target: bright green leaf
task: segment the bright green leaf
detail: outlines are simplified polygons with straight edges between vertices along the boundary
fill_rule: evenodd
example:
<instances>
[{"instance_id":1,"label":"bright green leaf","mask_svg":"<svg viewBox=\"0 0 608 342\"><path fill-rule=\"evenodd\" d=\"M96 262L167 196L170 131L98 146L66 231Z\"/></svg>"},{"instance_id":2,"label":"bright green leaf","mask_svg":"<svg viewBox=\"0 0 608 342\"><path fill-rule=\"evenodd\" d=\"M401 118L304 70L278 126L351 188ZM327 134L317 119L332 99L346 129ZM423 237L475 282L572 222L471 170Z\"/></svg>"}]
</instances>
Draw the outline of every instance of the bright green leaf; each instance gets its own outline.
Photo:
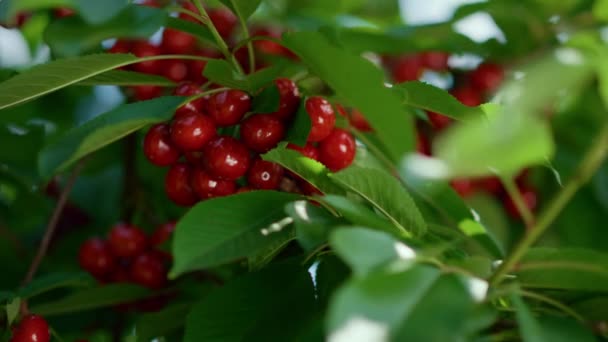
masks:
<instances>
[{"instance_id":1,"label":"bright green leaf","mask_svg":"<svg viewBox=\"0 0 608 342\"><path fill-rule=\"evenodd\" d=\"M603 21L608 21L608 0L596 0L593 6L593 13L596 18Z\"/></svg>"},{"instance_id":2,"label":"bright green leaf","mask_svg":"<svg viewBox=\"0 0 608 342\"><path fill-rule=\"evenodd\" d=\"M219 0L228 7L236 14L244 20L247 20L256 10L259 6L262 1L260 0Z\"/></svg>"},{"instance_id":3,"label":"bright green leaf","mask_svg":"<svg viewBox=\"0 0 608 342\"><path fill-rule=\"evenodd\" d=\"M18 316L21 304L21 298L17 297L16 297L6 305L6 310L7 324L10 326L17 317Z\"/></svg>"},{"instance_id":4,"label":"bright green leaf","mask_svg":"<svg viewBox=\"0 0 608 342\"><path fill-rule=\"evenodd\" d=\"M511 300L516 311L516 317L519 324L519 328L523 342L544 342L548 341L544 336L540 325L528 307L520 297L515 295L511 295Z\"/></svg>"},{"instance_id":5,"label":"bright green leaf","mask_svg":"<svg viewBox=\"0 0 608 342\"><path fill-rule=\"evenodd\" d=\"M276 78L280 76L287 64L282 64L280 63L274 66L265 68L249 75L243 75L236 71L232 65L224 60L214 59L207 62L206 66L203 72L204 76L215 83L232 88L242 90L252 94L257 93L258 90L272 83Z\"/></svg>"},{"instance_id":6,"label":"bright green leaf","mask_svg":"<svg viewBox=\"0 0 608 342\"><path fill-rule=\"evenodd\" d=\"M379 215L370 208L365 205L347 197L332 195L326 195L321 200L331 206L347 220L356 225L375 229L383 231L397 236L401 236L400 232L396 231L394 225L386 218Z\"/></svg>"}]
</instances>

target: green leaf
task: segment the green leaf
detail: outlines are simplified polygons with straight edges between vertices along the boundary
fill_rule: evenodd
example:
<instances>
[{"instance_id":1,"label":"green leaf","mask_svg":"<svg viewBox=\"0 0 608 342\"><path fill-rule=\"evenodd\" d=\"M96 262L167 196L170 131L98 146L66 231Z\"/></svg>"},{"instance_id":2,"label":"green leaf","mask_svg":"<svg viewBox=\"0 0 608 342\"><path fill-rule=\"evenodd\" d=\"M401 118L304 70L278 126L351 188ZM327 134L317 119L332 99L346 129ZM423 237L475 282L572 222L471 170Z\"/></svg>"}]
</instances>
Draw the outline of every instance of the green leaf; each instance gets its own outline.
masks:
<instances>
[{"instance_id":1,"label":"green leaf","mask_svg":"<svg viewBox=\"0 0 608 342\"><path fill-rule=\"evenodd\" d=\"M217 44L210 30L206 26L195 23L177 18L169 17L166 21L166 27L174 29L188 33L196 37L200 40L207 44L210 44L214 46Z\"/></svg>"},{"instance_id":2,"label":"green leaf","mask_svg":"<svg viewBox=\"0 0 608 342\"><path fill-rule=\"evenodd\" d=\"M519 328L523 342L543 342L548 341L544 336L540 325L528 307L520 297L516 295L512 295L511 298L512 303L516 311L516 317L519 324Z\"/></svg>"},{"instance_id":3,"label":"green leaf","mask_svg":"<svg viewBox=\"0 0 608 342\"><path fill-rule=\"evenodd\" d=\"M463 104L446 91L426 83L416 81L414 82L407 82L395 85L393 89L400 93L403 99L403 103L409 106L416 108L439 113L459 121L469 121L474 118L479 117L484 117L484 111L479 107L470 107Z\"/></svg>"},{"instance_id":4,"label":"green leaf","mask_svg":"<svg viewBox=\"0 0 608 342\"><path fill-rule=\"evenodd\" d=\"M144 298L152 294L149 290L136 285L125 283L115 283L91 288L79 291L53 301L31 306L30 310L34 313L44 316L50 316L96 309L111 306Z\"/></svg>"},{"instance_id":5,"label":"green leaf","mask_svg":"<svg viewBox=\"0 0 608 342\"><path fill-rule=\"evenodd\" d=\"M127 0L114 0L98 1L80 0L76 0L76 5L79 13L86 21L92 24L97 24L104 23L118 14L121 10L127 6L128 2ZM144 5L139 7L145 7Z\"/></svg>"},{"instance_id":6,"label":"green leaf","mask_svg":"<svg viewBox=\"0 0 608 342\"><path fill-rule=\"evenodd\" d=\"M562 317L547 316L539 317L539 323L542 329L543 335L547 341L556 342L569 342L573 341L580 342L596 342L598 341L590 328L575 320Z\"/></svg>"},{"instance_id":7,"label":"green leaf","mask_svg":"<svg viewBox=\"0 0 608 342\"><path fill-rule=\"evenodd\" d=\"M47 29L45 33L45 41L50 46L53 53L59 56L75 56L96 49L103 40L114 37L129 38L147 38L164 25L167 16L165 11L147 6L133 5L129 5L114 18L99 25L92 25L88 24L80 17L74 16L54 21ZM102 3L95 1L88 1L91 3Z\"/></svg>"},{"instance_id":8,"label":"green leaf","mask_svg":"<svg viewBox=\"0 0 608 342\"><path fill-rule=\"evenodd\" d=\"M465 219L458 224L459 230L463 232L467 236L473 239L482 247L493 257L498 258L504 257L504 252L503 248L497 241L491 233L486 229L484 225L471 219Z\"/></svg>"},{"instance_id":9,"label":"green leaf","mask_svg":"<svg viewBox=\"0 0 608 342\"><path fill-rule=\"evenodd\" d=\"M169 276L173 278L186 272L218 265L241 258L248 257L256 254L290 234L290 230L285 227L292 222L291 218L286 219L283 209L286 204L300 198L299 195L269 191L255 191L227 197L212 199L198 204L189 211L177 224L173 246L174 264Z\"/></svg>"},{"instance_id":10,"label":"green leaf","mask_svg":"<svg viewBox=\"0 0 608 342\"><path fill-rule=\"evenodd\" d=\"M330 195L326 195L321 200L331 206L347 220L356 225L375 229L389 233L396 236L401 236L402 234L396 230L394 226L389 220L373 211L372 209L363 204L351 199L342 196Z\"/></svg>"},{"instance_id":11,"label":"green leaf","mask_svg":"<svg viewBox=\"0 0 608 342\"><path fill-rule=\"evenodd\" d=\"M72 6L76 0L4 0L0 2L0 21L6 22L14 18L19 12L24 11L31 11L41 9L57 7L68 6Z\"/></svg>"},{"instance_id":12,"label":"green leaf","mask_svg":"<svg viewBox=\"0 0 608 342\"><path fill-rule=\"evenodd\" d=\"M260 251L252 255L247 258L249 269L251 271L259 270L267 265L296 238L296 234L295 230L291 226L286 228L286 234L282 234L280 239L276 239L270 244Z\"/></svg>"},{"instance_id":13,"label":"green leaf","mask_svg":"<svg viewBox=\"0 0 608 342\"><path fill-rule=\"evenodd\" d=\"M410 260L414 259L416 255L415 251L403 243L397 240L387 233L376 231L361 227L350 227L346 228L338 228L332 232L329 240L332 248L353 270L354 274L358 276L363 276L383 266L399 260Z\"/></svg>"},{"instance_id":14,"label":"green leaf","mask_svg":"<svg viewBox=\"0 0 608 342\"><path fill-rule=\"evenodd\" d=\"M309 274L295 263L288 263L269 268L257 273L251 273L240 277L211 293L194 306L186 321L185 342L212 341L294 341L294 335L301 330L301 326L311 314L315 307L314 289Z\"/></svg>"},{"instance_id":15,"label":"green leaf","mask_svg":"<svg viewBox=\"0 0 608 342\"><path fill-rule=\"evenodd\" d=\"M274 83L268 87L264 88L261 92L254 97L252 101L252 107L251 111L254 113L271 113L275 112L279 109L280 101L280 95L278 87Z\"/></svg>"},{"instance_id":16,"label":"green leaf","mask_svg":"<svg viewBox=\"0 0 608 342\"><path fill-rule=\"evenodd\" d=\"M271 84L275 79L281 75L287 64L283 63L279 63L271 67L267 67L252 74L244 75L237 72L231 64L224 60L217 59L213 59L208 61L202 74L211 81L224 86L245 91L251 94L257 93L259 89Z\"/></svg>"},{"instance_id":17,"label":"green leaf","mask_svg":"<svg viewBox=\"0 0 608 342\"><path fill-rule=\"evenodd\" d=\"M262 159L279 164L300 176L312 184L324 193L341 194L345 192L328 177L329 170L319 162L303 156L298 152L293 150L287 149L284 144L262 155Z\"/></svg>"},{"instance_id":18,"label":"green leaf","mask_svg":"<svg viewBox=\"0 0 608 342\"><path fill-rule=\"evenodd\" d=\"M352 278L335 293L331 301L327 317L327 323L330 339L341 337L345 340L352 334L365 334L369 340L386 341L390 332L395 330L414 308L427 291L431 288L440 275L439 270L424 265L416 265L411 268L397 273L391 273L387 271L360 278Z\"/></svg>"},{"instance_id":19,"label":"green leaf","mask_svg":"<svg viewBox=\"0 0 608 342\"><path fill-rule=\"evenodd\" d=\"M106 72L79 82L77 85L84 86L109 85L125 86L148 85L171 87L175 86L174 82L162 76L122 70L111 70Z\"/></svg>"},{"instance_id":20,"label":"green leaf","mask_svg":"<svg viewBox=\"0 0 608 342\"><path fill-rule=\"evenodd\" d=\"M383 214L398 228L403 232L409 235L418 236L423 235L427 229L425 221L413 200L410 196L407 191L396 178L382 171L375 169L367 169L355 167L351 167L329 176L346 190L351 191L361 196Z\"/></svg>"},{"instance_id":21,"label":"green leaf","mask_svg":"<svg viewBox=\"0 0 608 342\"><path fill-rule=\"evenodd\" d=\"M285 140L298 146L302 147L306 145L312 126L311 118L306 109L305 102L306 101L302 101L299 106L294 118L293 122L289 128L286 136Z\"/></svg>"},{"instance_id":22,"label":"green leaf","mask_svg":"<svg viewBox=\"0 0 608 342\"><path fill-rule=\"evenodd\" d=\"M137 341L145 342L153 340L155 338L164 336L173 332L184 326L184 317L187 315L191 308L191 304L175 304L161 310L161 311L140 315L137 320L135 328L137 336Z\"/></svg>"},{"instance_id":23,"label":"green leaf","mask_svg":"<svg viewBox=\"0 0 608 342\"><path fill-rule=\"evenodd\" d=\"M395 162L401 158L403 154L414 149L414 130L413 121L414 115L410 113L402 106L398 97L394 92L384 86L384 78L382 72L370 62L359 56L353 55L331 44L321 33L313 32L299 32L284 35L284 41L288 48L295 52L310 69L323 80L335 91L337 96L345 100L347 104L359 109L368 120L389 153L390 158Z\"/></svg>"},{"instance_id":24,"label":"green leaf","mask_svg":"<svg viewBox=\"0 0 608 342\"><path fill-rule=\"evenodd\" d=\"M608 292L608 255L594 250L563 248L556 249L548 248L535 248L530 250L522 260L516 270L515 274L523 287L566 290L591 291Z\"/></svg>"},{"instance_id":25,"label":"green leaf","mask_svg":"<svg viewBox=\"0 0 608 342\"><path fill-rule=\"evenodd\" d=\"M48 145L40 152L38 162L40 173L46 178L54 173L64 170L70 165L81 158L106 146L150 124L168 120L179 105L184 99L180 97L170 96L156 98L151 100L122 105L112 111L104 113L81 125L70 130L57 140Z\"/></svg>"},{"instance_id":26,"label":"green leaf","mask_svg":"<svg viewBox=\"0 0 608 342\"><path fill-rule=\"evenodd\" d=\"M30 101L36 98L68 86L113 69L136 62L138 58L129 54L97 54L73 58L58 60L34 67L0 84L0 109L3 109Z\"/></svg>"},{"instance_id":27,"label":"green leaf","mask_svg":"<svg viewBox=\"0 0 608 342\"><path fill-rule=\"evenodd\" d=\"M246 20L254 13L261 3L261 0L219 0L228 7L236 14L244 20Z\"/></svg>"},{"instance_id":28,"label":"green leaf","mask_svg":"<svg viewBox=\"0 0 608 342\"><path fill-rule=\"evenodd\" d=\"M577 312L582 314L585 318L591 321L604 321L608 320L608 296L602 296L590 298L586 298L576 302L571 303L571 307Z\"/></svg>"},{"instance_id":29,"label":"green leaf","mask_svg":"<svg viewBox=\"0 0 608 342\"><path fill-rule=\"evenodd\" d=\"M335 225L342 222L330 214L327 210L317 206L308 201L301 200L288 204L285 208L286 213L294 220L297 240L302 247L306 250L311 251L325 243L330 233Z\"/></svg>"},{"instance_id":30,"label":"green leaf","mask_svg":"<svg viewBox=\"0 0 608 342\"><path fill-rule=\"evenodd\" d=\"M87 274L82 272L74 273L66 273L56 272L33 280L25 286L19 289L18 295L24 299L26 299L60 288L68 287L72 288L89 286L95 283L95 280Z\"/></svg>"},{"instance_id":31,"label":"green leaf","mask_svg":"<svg viewBox=\"0 0 608 342\"><path fill-rule=\"evenodd\" d=\"M10 326L14 321L17 318L21 304L21 298L17 297L10 302L6 305L6 309L7 325Z\"/></svg>"},{"instance_id":32,"label":"green leaf","mask_svg":"<svg viewBox=\"0 0 608 342\"><path fill-rule=\"evenodd\" d=\"M593 15L598 19L602 21L608 21L608 0L596 0L593 6Z\"/></svg>"}]
</instances>

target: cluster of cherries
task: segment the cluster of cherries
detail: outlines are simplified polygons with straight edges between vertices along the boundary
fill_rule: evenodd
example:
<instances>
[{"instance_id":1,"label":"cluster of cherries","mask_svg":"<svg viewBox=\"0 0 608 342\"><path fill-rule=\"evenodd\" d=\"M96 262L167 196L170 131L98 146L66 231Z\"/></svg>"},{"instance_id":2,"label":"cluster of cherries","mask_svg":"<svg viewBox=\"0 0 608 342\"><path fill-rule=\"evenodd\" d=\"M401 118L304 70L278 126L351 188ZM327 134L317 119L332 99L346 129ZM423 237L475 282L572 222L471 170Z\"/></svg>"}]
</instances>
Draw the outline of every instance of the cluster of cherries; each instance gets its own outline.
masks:
<instances>
[{"instance_id":1,"label":"cluster of cherries","mask_svg":"<svg viewBox=\"0 0 608 342\"><path fill-rule=\"evenodd\" d=\"M121 223L114 226L110 229L107 239L96 237L91 238L83 242L79 250L78 259L81 267L102 283L131 282L155 290L161 289L167 284L167 272L172 259L171 255L158 248L163 244L168 241L175 227L175 223L170 222L159 226L149 237L143 230L135 226Z\"/></svg>"},{"instance_id":2,"label":"cluster of cherries","mask_svg":"<svg viewBox=\"0 0 608 342\"><path fill-rule=\"evenodd\" d=\"M441 73L447 73L452 72L456 80L450 92L455 98L465 105L470 106L476 106L481 104L498 89L504 79L504 70L502 66L494 63L483 63L473 70L464 73L451 69L448 62L450 55L444 52L430 51L417 54L388 58L384 60L394 81L398 83L419 80L426 70ZM456 179L451 182L452 187L463 197L468 197L477 192L482 191L496 196L501 200L507 212L514 218L520 218L521 214L497 177L486 177L478 179ZM434 135L450 126L453 122L451 118L438 113L427 111L428 124L418 121L418 151L427 155L431 154L431 140ZM527 171L523 171L517 178L516 182L527 207L532 211L537 207L537 192L527 181Z\"/></svg>"}]
</instances>

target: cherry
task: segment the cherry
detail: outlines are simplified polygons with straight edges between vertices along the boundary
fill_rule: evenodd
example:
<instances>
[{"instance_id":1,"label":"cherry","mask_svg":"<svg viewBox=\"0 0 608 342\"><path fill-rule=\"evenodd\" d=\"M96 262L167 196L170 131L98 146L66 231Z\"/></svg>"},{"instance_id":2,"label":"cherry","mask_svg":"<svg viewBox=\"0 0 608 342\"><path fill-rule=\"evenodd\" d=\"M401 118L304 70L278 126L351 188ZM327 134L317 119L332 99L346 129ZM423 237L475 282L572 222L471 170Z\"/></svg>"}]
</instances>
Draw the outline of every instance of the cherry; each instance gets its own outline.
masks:
<instances>
[{"instance_id":1,"label":"cherry","mask_svg":"<svg viewBox=\"0 0 608 342\"><path fill-rule=\"evenodd\" d=\"M236 192L238 195L238 193L242 193L249 192L254 190L256 190L249 186L243 186L239 188Z\"/></svg>"},{"instance_id":2,"label":"cherry","mask_svg":"<svg viewBox=\"0 0 608 342\"><path fill-rule=\"evenodd\" d=\"M180 156L180 152L172 143L170 135L170 127L166 124L163 123L152 126L147 133L144 139L144 154L151 163L158 166L167 166L176 163Z\"/></svg>"},{"instance_id":3,"label":"cherry","mask_svg":"<svg viewBox=\"0 0 608 342\"><path fill-rule=\"evenodd\" d=\"M167 78L175 82L180 82L185 80L188 76L188 66L185 61L174 59L164 60L163 63L162 74Z\"/></svg>"},{"instance_id":4,"label":"cherry","mask_svg":"<svg viewBox=\"0 0 608 342\"><path fill-rule=\"evenodd\" d=\"M249 185L257 189L270 190L278 189L284 174L284 168L278 164L262 160L263 159L256 159L253 163L247 174L247 180Z\"/></svg>"},{"instance_id":5,"label":"cherry","mask_svg":"<svg viewBox=\"0 0 608 342\"><path fill-rule=\"evenodd\" d=\"M53 10L54 16L57 18L61 18L73 16L75 13L75 11L73 9L65 7L60 7Z\"/></svg>"},{"instance_id":6,"label":"cherry","mask_svg":"<svg viewBox=\"0 0 608 342\"><path fill-rule=\"evenodd\" d=\"M427 68L432 70L441 72L449 70L448 62L449 58L449 54L444 52L436 51L428 51L420 54L419 58L423 66Z\"/></svg>"},{"instance_id":7,"label":"cherry","mask_svg":"<svg viewBox=\"0 0 608 342\"><path fill-rule=\"evenodd\" d=\"M304 195L311 196L320 195L318 196L323 196L323 192L321 191L309 182L303 179L298 182L300 189Z\"/></svg>"},{"instance_id":8,"label":"cherry","mask_svg":"<svg viewBox=\"0 0 608 342\"><path fill-rule=\"evenodd\" d=\"M158 86L146 85L141 85L139 86L133 86L132 88L134 92L134 98L139 101L149 100L150 99L158 97L162 94L162 88Z\"/></svg>"},{"instance_id":9,"label":"cherry","mask_svg":"<svg viewBox=\"0 0 608 342\"><path fill-rule=\"evenodd\" d=\"M236 192L237 188L236 182L227 180L216 179L211 176L201 168L195 168L193 172L191 181L192 187L202 200L211 198L231 195Z\"/></svg>"},{"instance_id":10,"label":"cherry","mask_svg":"<svg viewBox=\"0 0 608 342\"><path fill-rule=\"evenodd\" d=\"M356 143L354 137L349 132L342 129L337 128L333 130L329 136L320 142L319 147L320 158L321 162L331 170L335 172L345 168L352 164L356 153Z\"/></svg>"},{"instance_id":11,"label":"cherry","mask_svg":"<svg viewBox=\"0 0 608 342\"><path fill-rule=\"evenodd\" d=\"M274 41L268 40L257 40L253 42L256 50L264 54L276 56L283 56L289 58L293 58L296 56L290 50ZM257 37L267 37L277 39L281 39L282 31L275 27L260 27L252 31L252 36Z\"/></svg>"},{"instance_id":12,"label":"cherry","mask_svg":"<svg viewBox=\"0 0 608 342\"><path fill-rule=\"evenodd\" d=\"M363 114L357 109L352 109L350 115L349 120L350 124L358 130L362 132L369 132L373 131L372 127L371 126Z\"/></svg>"},{"instance_id":13,"label":"cherry","mask_svg":"<svg viewBox=\"0 0 608 342\"><path fill-rule=\"evenodd\" d=\"M532 188L527 186L525 187L521 187L519 190L527 208L532 212L536 209L538 203L538 199L537 192ZM508 214L512 217L516 219L521 219L522 216L515 203L510 196L506 195L503 204Z\"/></svg>"},{"instance_id":14,"label":"cherry","mask_svg":"<svg viewBox=\"0 0 608 342\"><path fill-rule=\"evenodd\" d=\"M205 68L207 64L207 61L199 60L191 60L187 63L189 63L189 77L194 81L201 84L207 82L207 78L203 74ZM221 54L216 51L207 49L203 49L194 53L194 55L203 57L212 58L221 58Z\"/></svg>"},{"instance_id":15,"label":"cherry","mask_svg":"<svg viewBox=\"0 0 608 342\"><path fill-rule=\"evenodd\" d=\"M203 152L201 151L186 151L185 153L184 151L184 156L187 161L194 166L202 165L203 156Z\"/></svg>"},{"instance_id":16,"label":"cherry","mask_svg":"<svg viewBox=\"0 0 608 342\"><path fill-rule=\"evenodd\" d=\"M452 123L452 119L449 117L442 114L430 111L428 111L427 114L428 118L434 128L438 131L442 130L447 127Z\"/></svg>"},{"instance_id":17,"label":"cherry","mask_svg":"<svg viewBox=\"0 0 608 342\"><path fill-rule=\"evenodd\" d=\"M281 120L285 121L290 119L297 110L298 106L300 102L300 93L298 88L296 84L291 80L287 78L280 78L275 80L275 83L279 91L280 96L279 109L272 114Z\"/></svg>"},{"instance_id":18,"label":"cherry","mask_svg":"<svg viewBox=\"0 0 608 342\"><path fill-rule=\"evenodd\" d=\"M132 43L126 40L122 40L118 39L114 44L108 51L110 53L128 53L130 52Z\"/></svg>"},{"instance_id":19,"label":"cherry","mask_svg":"<svg viewBox=\"0 0 608 342\"><path fill-rule=\"evenodd\" d=\"M174 90L172 95L188 97L200 94L203 92L200 88L198 84L193 82L187 81L178 84ZM178 116L182 114L187 114L193 111L201 112L203 109L204 100L200 97L199 99L189 102L177 109L176 114Z\"/></svg>"},{"instance_id":20,"label":"cherry","mask_svg":"<svg viewBox=\"0 0 608 342\"><path fill-rule=\"evenodd\" d=\"M450 184L455 191L462 197L464 198L468 197L474 193L476 189L474 184L471 180L467 179L455 179L450 182Z\"/></svg>"},{"instance_id":21,"label":"cherry","mask_svg":"<svg viewBox=\"0 0 608 342\"><path fill-rule=\"evenodd\" d=\"M217 7L219 8L214 8L207 11L210 19L213 24L222 38L227 39L231 37L233 33L237 23L238 19L231 11L226 8L222 7Z\"/></svg>"},{"instance_id":22,"label":"cherry","mask_svg":"<svg viewBox=\"0 0 608 342\"><path fill-rule=\"evenodd\" d=\"M198 199L190 185L190 181L192 170L188 164L184 163L177 163L170 168L165 179L165 190L169 198L175 203L181 206L190 206L196 203Z\"/></svg>"},{"instance_id":23,"label":"cherry","mask_svg":"<svg viewBox=\"0 0 608 342\"><path fill-rule=\"evenodd\" d=\"M108 243L104 240L100 238L90 238L83 243L80 247L78 257L80 266L82 268L96 277L103 277L112 272L116 264L114 255Z\"/></svg>"},{"instance_id":24,"label":"cherry","mask_svg":"<svg viewBox=\"0 0 608 342\"><path fill-rule=\"evenodd\" d=\"M469 76L472 86L482 92L493 92L499 87L502 82L504 78L504 72L503 68L499 65L491 63L483 63L478 66Z\"/></svg>"},{"instance_id":25,"label":"cherry","mask_svg":"<svg viewBox=\"0 0 608 342\"><path fill-rule=\"evenodd\" d=\"M126 283L131 281L128 265L124 264L120 264L110 275L108 279L110 283Z\"/></svg>"},{"instance_id":26,"label":"cherry","mask_svg":"<svg viewBox=\"0 0 608 342\"><path fill-rule=\"evenodd\" d=\"M157 227L149 238L149 243L153 246L159 246L169 240L174 230L175 230L176 222L172 221L160 225Z\"/></svg>"},{"instance_id":27,"label":"cherry","mask_svg":"<svg viewBox=\"0 0 608 342\"><path fill-rule=\"evenodd\" d=\"M14 330L10 342L50 342L50 329L48 324L45 319L40 316L36 315L27 315L20 321L18 325Z\"/></svg>"},{"instance_id":28,"label":"cherry","mask_svg":"<svg viewBox=\"0 0 608 342\"><path fill-rule=\"evenodd\" d=\"M316 96L307 99L305 106L306 110L310 117L312 126L308 138L308 142L318 142L330 135L335 125L335 116L334 111L330 103L326 99Z\"/></svg>"},{"instance_id":29,"label":"cherry","mask_svg":"<svg viewBox=\"0 0 608 342\"><path fill-rule=\"evenodd\" d=\"M188 54L192 53L195 47L196 43L196 38L192 35L188 33L174 29L167 28L163 31L161 47L164 53L171 54Z\"/></svg>"},{"instance_id":30,"label":"cherry","mask_svg":"<svg viewBox=\"0 0 608 342\"><path fill-rule=\"evenodd\" d=\"M462 86L451 91L452 95L458 100L462 103L467 106L477 106L482 103L482 99L480 93L476 90L470 87L466 86Z\"/></svg>"},{"instance_id":31,"label":"cherry","mask_svg":"<svg viewBox=\"0 0 608 342\"><path fill-rule=\"evenodd\" d=\"M216 135L216 129L213 120L207 116L191 110L189 114L182 114L176 118L171 125L171 140L177 147L185 151L190 151L199 150Z\"/></svg>"},{"instance_id":32,"label":"cherry","mask_svg":"<svg viewBox=\"0 0 608 342\"><path fill-rule=\"evenodd\" d=\"M115 255L119 257L130 258L139 254L147 248L147 238L144 232L140 229L134 226L125 224L117 224L109 232L108 240L110 247Z\"/></svg>"},{"instance_id":33,"label":"cherry","mask_svg":"<svg viewBox=\"0 0 608 342\"><path fill-rule=\"evenodd\" d=\"M432 155L431 154L431 147L427 137L421 133L417 133L416 147L416 151L421 154L428 156Z\"/></svg>"},{"instance_id":34,"label":"cherry","mask_svg":"<svg viewBox=\"0 0 608 342\"><path fill-rule=\"evenodd\" d=\"M151 289L161 289L167 283L166 272L167 272L163 258L157 253L150 251L139 255L134 259L130 269L130 278L138 284Z\"/></svg>"},{"instance_id":35,"label":"cherry","mask_svg":"<svg viewBox=\"0 0 608 342\"><path fill-rule=\"evenodd\" d=\"M160 48L146 41L136 41L132 47L131 52L138 57L146 57L160 55L162 51ZM155 60L151 61L140 62L132 66L134 70L140 72L150 74L157 74L163 69L163 64L161 60Z\"/></svg>"},{"instance_id":36,"label":"cherry","mask_svg":"<svg viewBox=\"0 0 608 342\"><path fill-rule=\"evenodd\" d=\"M408 81L414 81L419 79L423 71L423 63L418 55L407 55L409 56L404 56L398 59L392 70L392 75L395 82L400 83Z\"/></svg>"},{"instance_id":37,"label":"cherry","mask_svg":"<svg viewBox=\"0 0 608 342\"><path fill-rule=\"evenodd\" d=\"M156 8L160 8L162 6L155 0L146 0L142 2L138 5L144 6Z\"/></svg>"},{"instance_id":38,"label":"cherry","mask_svg":"<svg viewBox=\"0 0 608 342\"><path fill-rule=\"evenodd\" d=\"M285 128L282 122L274 116L266 114L259 114L250 116L242 122L240 130L241 138L247 147L256 152L260 153L264 153L277 146L280 141L285 137Z\"/></svg>"},{"instance_id":39,"label":"cherry","mask_svg":"<svg viewBox=\"0 0 608 342\"><path fill-rule=\"evenodd\" d=\"M484 190L489 193L494 194L498 194L502 193L503 189L503 186L501 180L497 177L483 177L485 178L477 179L475 182L477 186L478 187Z\"/></svg>"},{"instance_id":40,"label":"cherry","mask_svg":"<svg viewBox=\"0 0 608 342\"><path fill-rule=\"evenodd\" d=\"M212 95L207 104L207 110L209 114L214 120L219 127L231 126L237 124L251 108L251 99L249 95L243 91L231 89Z\"/></svg>"},{"instance_id":41,"label":"cherry","mask_svg":"<svg viewBox=\"0 0 608 342\"><path fill-rule=\"evenodd\" d=\"M287 146L288 149L291 149L299 152L304 156L314 160L319 161L320 160L320 156L319 151L316 147L309 143L308 143L303 147L301 147L291 143L290 142Z\"/></svg>"},{"instance_id":42,"label":"cherry","mask_svg":"<svg viewBox=\"0 0 608 342\"><path fill-rule=\"evenodd\" d=\"M210 141L203 149L203 163L206 171L213 177L226 180L235 180L245 175L250 165L250 155L246 146L236 139L229 136L219 136Z\"/></svg>"}]
</instances>

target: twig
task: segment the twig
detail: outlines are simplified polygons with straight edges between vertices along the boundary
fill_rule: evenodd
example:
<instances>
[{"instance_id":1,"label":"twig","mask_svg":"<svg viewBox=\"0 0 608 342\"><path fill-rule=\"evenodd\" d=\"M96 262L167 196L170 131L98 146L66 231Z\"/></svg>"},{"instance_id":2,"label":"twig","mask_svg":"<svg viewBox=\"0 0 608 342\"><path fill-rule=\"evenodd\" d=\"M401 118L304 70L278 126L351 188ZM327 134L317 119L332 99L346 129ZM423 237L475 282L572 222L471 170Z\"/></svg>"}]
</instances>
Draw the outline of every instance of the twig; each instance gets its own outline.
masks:
<instances>
[{"instance_id":1,"label":"twig","mask_svg":"<svg viewBox=\"0 0 608 342\"><path fill-rule=\"evenodd\" d=\"M527 229L532 229L535 220L534 216L526 204L524 199L522 195L517 186L511 177L505 176L501 176L500 179L506 190L509 196L515 205L521 216L525 224Z\"/></svg>"}]
</instances>

